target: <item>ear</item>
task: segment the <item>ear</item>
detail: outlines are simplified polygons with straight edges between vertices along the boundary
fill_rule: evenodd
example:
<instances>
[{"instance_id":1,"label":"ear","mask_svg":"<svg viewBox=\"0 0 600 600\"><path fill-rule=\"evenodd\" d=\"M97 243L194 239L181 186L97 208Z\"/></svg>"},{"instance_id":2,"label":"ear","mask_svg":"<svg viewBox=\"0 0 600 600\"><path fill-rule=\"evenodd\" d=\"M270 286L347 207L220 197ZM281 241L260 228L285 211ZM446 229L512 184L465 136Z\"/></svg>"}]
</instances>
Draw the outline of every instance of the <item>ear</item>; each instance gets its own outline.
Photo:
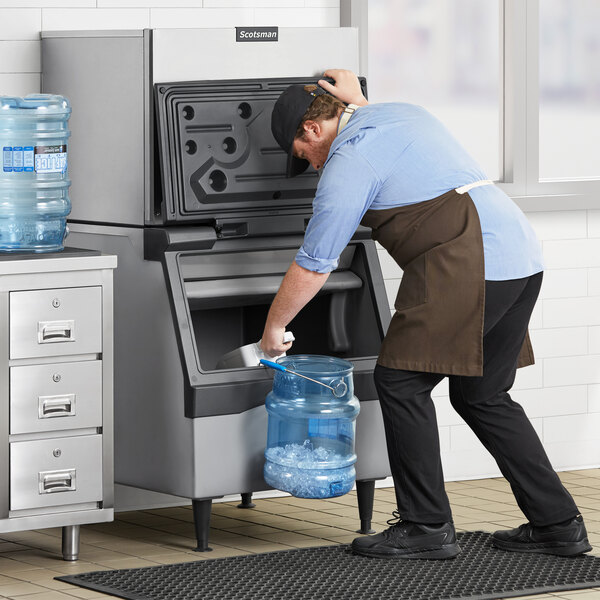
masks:
<instances>
[{"instance_id":1,"label":"ear","mask_svg":"<svg viewBox=\"0 0 600 600\"><path fill-rule=\"evenodd\" d=\"M322 132L322 128L318 121L308 120L303 123L304 131L304 137L311 138L319 138Z\"/></svg>"}]
</instances>

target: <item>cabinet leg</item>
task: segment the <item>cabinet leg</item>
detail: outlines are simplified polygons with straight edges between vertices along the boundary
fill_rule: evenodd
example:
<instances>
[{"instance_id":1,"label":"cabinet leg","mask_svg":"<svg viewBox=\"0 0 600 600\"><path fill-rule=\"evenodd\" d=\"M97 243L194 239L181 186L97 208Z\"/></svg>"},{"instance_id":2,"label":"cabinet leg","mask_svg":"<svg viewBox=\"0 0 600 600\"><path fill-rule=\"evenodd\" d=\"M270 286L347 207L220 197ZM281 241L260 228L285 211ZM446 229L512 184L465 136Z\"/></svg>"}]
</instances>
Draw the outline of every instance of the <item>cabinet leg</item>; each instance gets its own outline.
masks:
<instances>
[{"instance_id":1,"label":"cabinet leg","mask_svg":"<svg viewBox=\"0 0 600 600\"><path fill-rule=\"evenodd\" d=\"M195 529L197 544L195 551L199 552L212 551L212 549L208 547L208 542L212 499L192 499L192 503Z\"/></svg>"},{"instance_id":2,"label":"cabinet leg","mask_svg":"<svg viewBox=\"0 0 600 600\"><path fill-rule=\"evenodd\" d=\"M78 525L62 526L62 553L64 561L74 561L78 560L80 543L80 526Z\"/></svg>"},{"instance_id":3,"label":"cabinet leg","mask_svg":"<svg viewBox=\"0 0 600 600\"><path fill-rule=\"evenodd\" d=\"M357 533L366 534L371 534L375 533L371 526L374 498L375 480L357 480L356 484L358 505L360 521L361 526Z\"/></svg>"},{"instance_id":4,"label":"cabinet leg","mask_svg":"<svg viewBox=\"0 0 600 600\"><path fill-rule=\"evenodd\" d=\"M241 496L241 503L236 507L243 509L248 509L253 508L256 506L252 501L252 492L248 492L250 493L242 493Z\"/></svg>"}]
</instances>

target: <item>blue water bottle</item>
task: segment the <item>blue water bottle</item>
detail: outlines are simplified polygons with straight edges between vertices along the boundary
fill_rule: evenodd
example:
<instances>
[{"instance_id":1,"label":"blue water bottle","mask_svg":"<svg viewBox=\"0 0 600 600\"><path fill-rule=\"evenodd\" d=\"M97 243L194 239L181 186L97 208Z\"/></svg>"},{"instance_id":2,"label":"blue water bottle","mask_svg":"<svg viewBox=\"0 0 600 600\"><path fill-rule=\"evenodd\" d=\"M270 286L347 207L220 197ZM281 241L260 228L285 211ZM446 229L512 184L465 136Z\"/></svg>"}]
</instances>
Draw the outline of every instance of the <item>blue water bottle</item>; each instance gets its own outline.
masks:
<instances>
[{"instance_id":1,"label":"blue water bottle","mask_svg":"<svg viewBox=\"0 0 600 600\"><path fill-rule=\"evenodd\" d=\"M260 362L275 369L272 391L267 395L268 431L265 455L264 477L266 482L273 487L301 498L326 498L340 496L350 491L355 483L355 423L360 409L358 399L354 396L352 374L353 366L350 362L333 357L314 355L297 355L280 358L275 364L265 360Z\"/></svg>"},{"instance_id":2,"label":"blue water bottle","mask_svg":"<svg viewBox=\"0 0 600 600\"><path fill-rule=\"evenodd\" d=\"M70 182L67 176L67 142L69 135L68 122L71 112L69 101L64 96L45 94L34 94L23 98L14 96L0 96L0 148L2 152L2 168L0 172L0 252L55 252L63 249L63 242L67 232L66 220L71 208L68 192Z\"/></svg>"}]
</instances>

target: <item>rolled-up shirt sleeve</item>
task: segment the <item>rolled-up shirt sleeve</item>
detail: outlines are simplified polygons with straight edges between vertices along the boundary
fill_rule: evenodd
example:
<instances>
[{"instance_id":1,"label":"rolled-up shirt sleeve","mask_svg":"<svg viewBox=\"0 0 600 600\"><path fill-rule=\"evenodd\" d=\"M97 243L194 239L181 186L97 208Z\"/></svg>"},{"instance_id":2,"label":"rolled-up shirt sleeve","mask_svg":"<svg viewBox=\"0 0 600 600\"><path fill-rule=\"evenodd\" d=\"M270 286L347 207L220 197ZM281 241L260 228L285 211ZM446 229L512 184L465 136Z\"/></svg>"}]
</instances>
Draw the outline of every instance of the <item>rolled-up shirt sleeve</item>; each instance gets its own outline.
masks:
<instances>
[{"instance_id":1,"label":"rolled-up shirt sleeve","mask_svg":"<svg viewBox=\"0 0 600 600\"><path fill-rule=\"evenodd\" d=\"M313 214L307 227L303 243L296 256L295 260L298 265L308 270L321 273L328 273L337 267L340 255L356 231L363 216L377 196L381 186L379 178L370 163L349 143L337 149L333 155L329 157L318 185L313 205Z\"/></svg>"}]
</instances>

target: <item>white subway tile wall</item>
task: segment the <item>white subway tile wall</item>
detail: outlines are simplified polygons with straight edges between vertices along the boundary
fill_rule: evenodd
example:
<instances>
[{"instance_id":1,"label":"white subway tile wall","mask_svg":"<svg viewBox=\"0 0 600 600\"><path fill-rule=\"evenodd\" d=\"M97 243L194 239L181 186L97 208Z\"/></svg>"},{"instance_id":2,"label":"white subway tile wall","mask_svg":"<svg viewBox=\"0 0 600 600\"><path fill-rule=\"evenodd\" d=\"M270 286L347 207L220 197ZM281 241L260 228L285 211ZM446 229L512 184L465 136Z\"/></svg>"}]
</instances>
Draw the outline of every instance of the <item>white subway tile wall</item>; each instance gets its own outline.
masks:
<instances>
[{"instance_id":1,"label":"white subway tile wall","mask_svg":"<svg viewBox=\"0 0 600 600\"><path fill-rule=\"evenodd\" d=\"M592 238L600 238L600 210L588 210L588 236Z\"/></svg>"},{"instance_id":2,"label":"white subway tile wall","mask_svg":"<svg viewBox=\"0 0 600 600\"><path fill-rule=\"evenodd\" d=\"M499 470L494 460L488 452L480 444L479 449L460 450L452 449L442 453L442 463L445 480L461 480L493 477L498 476Z\"/></svg>"},{"instance_id":3,"label":"white subway tile wall","mask_svg":"<svg viewBox=\"0 0 600 600\"><path fill-rule=\"evenodd\" d=\"M531 325L531 336L542 381L539 385L525 385L520 373L525 374L531 367L519 371L512 396L514 400L521 403L530 417L542 423L541 436L551 461L556 469L579 468L588 465L599 465L600 458L600 210L529 212L528 217L542 243L546 265L542 290Z\"/></svg>"},{"instance_id":4,"label":"white subway tile wall","mask_svg":"<svg viewBox=\"0 0 600 600\"><path fill-rule=\"evenodd\" d=\"M537 357L536 365L518 371L512 397L522 404L544 442L555 469L594 467L600 463L600 210L530 212L528 216L543 245L546 269L541 295L530 323L531 334ZM311 27L339 27L339 0L0 0L0 94L26 95L40 91L40 50L39 35L41 30L100 29L137 29L147 27L230 27L244 25ZM443 381L433 392L437 413L446 479L462 479L499 475L497 466L450 405L447 382ZM378 250L391 311L403 272L380 246Z\"/></svg>"},{"instance_id":5,"label":"white subway tile wall","mask_svg":"<svg viewBox=\"0 0 600 600\"><path fill-rule=\"evenodd\" d=\"M531 389L515 389L511 394L514 400L521 404L530 418L576 414L586 414L588 410L588 385L574 385L572 386L562 386Z\"/></svg>"},{"instance_id":6,"label":"white subway tile wall","mask_svg":"<svg viewBox=\"0 0 600 600\"><path fill-rule=\"evenodd\" d=\"M533 389L543 387L543 361L539 360L533 365L518 370L515 378L514 389Z\"/></svg>"},{"instance_id":7,"label":"white subway tile wall","mask_svg":"<svg viewBox=\"0 0 600 600\"><path fill-rule=\"evenodd\" d=\"M165 8L155 8L150 11L151 28L219 28L255 25L255 11L251 9L236 7L238 8L182 8L177 10Z\"/></svg>"},{"instance_id":8,"label":"white subway tile wall","mask_svg":"<svg viewBox=\"0 0 600 600\"><path fill-rule=\"evenodd\" d=\"M170 8L174 9L185 8L201 8L208 5L201 0L96 0L96 8ZM229 3L223 2L222 6L230 6ZM242 6L242 3L236 3L235 6Z\"/></svg>"},{"instance_id":9,"label":"white subway tile wall","mask_svg":"<svg viewBox=\"0 0 600 600\"><path fill-rule=\"evenodd\" d=\"M539 329L543 327L542 309L542 305L539 301L534 308L533 312L530 319L529 328L530 330Z\"/></svg>"},{"instance_id":10,"label":"white subway tile wall","mask_svg":"<svg viewBox=\"0 0 600 600\"><path fill-rule=\"evenodd\" d=\"M585 269L551 269L545 271L543 281L540 298L563 298L584 297L588 295L588 275L593 269ZM597 269L598 273L597 288L600 295L600 269ZM594 295L590 290L590 295Z\"/></svg>"},{"instance_id":11,"label":"white subway tile wall","mask_svg":"<svg viewBox=\"0 0 600 600\"><path fill-rule=\"evenodd\" d=\"M437 419L439 428L442 429L455 425L463 425L464 423L462 419L454 409L451 404L446 390L446 395L442 396L433 396Z\"/></svg>"},{"instance_id":12,"label":"white subway tile wall","mask_svg":"<svg viewBox=\"0 0 600 600\"><path fill-rule=\"evenodd\" d=\"M0 0L0 7L38 8L49 8L53 7L64 8L94 8L98 6L97 0Z\"/></svg>"},{"instance_id":13,"label":"white subway tile wall","mask_svg":"<svg viewBox=\"0 0 600 600\"><path fill-rule=\"evenodd\" d=\"M307 8L311 7L334 8L339 8L339 0L305 0L305 5Z\"/></svg>"},{"instance_id":14,"label":"white subway tile wall","mask_svg":"<svg viewBox=\"0 0 600 600\"><path fill-rule=\"evenodd\" d=\"M23 41L10 40L6 41L0 41L0 73L9 74L40 73L41 68L40 59L40 43L37 41Z\"/></svg>"},{"instance_id":15,"label":"white subway tile wall","mask_svg":"<svg viewBox=\"0 0 600 600\"><path fill-rule=\"evenodd\" d=\"M587 267L600 267L600 235L598 238L576 239L570 239L560 240L554 239L543 242L545 265L547 269L563 269ZM562 229L561 217L566 213L562 212L557 212L557 223L560 223Z\"/></svg>"},{"instance_id":16,"label":"white subway tile wall","mask_svg":"<svg viewBox=\"0 0 600 600\"><path fill-rule=\"evenodd\" d=\"M440 449L441 453L446 453L450 451L450 430L449 426L444 428L440 428L439 440L440 442Z\"/></svg>"},{"instance_id":17,"label":"white subway tile wall","mask_svg":"<svg viewBox=\"0 0 600 600\"><path fill-rule=\"evenodd\" d=\"M600 296L589 296L587 297L576 297L557 299L547 299L543 300L543 323L544 327L572 327L581 326L600 325Z\"/></svg>"},{"instance_id":18,"label":"white subway tile wall","mask_svg":"<svg viewBox=\"0 0 600 600\"><path fill-rule=\"evenodd\" d=\"M204 0L203 6L208 8L209 7L219 8L220 7L236 7L259 8L304 8L305 4L304 0Z\"/></svg>"},{"instance_id":19,"label":"white subway tile wall","mask_svg":"<svg viewBox=\"0 0 600 600\"><path fill-rule=\"evenodd\" d=\"M539 329L530 331L532 343L535 349L535 354L538 359L549 357L572 356L578 356L587 354L588 350L588 327L576 327L570 328L566 327L564 328Z\"/></svg>"},{"instance_id":20,"label":"white subway tile wall","mask_svg":"<svg viewBox=\"0 0 600 600\"><path fill-rule=\"evenodd\" d=\"M600 326L593 326L588 328L589 332L589 350L588 350L590 354L600 354Z\"/></svg>"},{"instance_id":21,"label":"white subway tile wall","mask_svg":"<svg viewBox=\"0 0 600 600\"><path fill-rule=\"evenodd\" d=\"M283 27L316 27L320 26L331 27L339 27L340 23L340 14L339 7L321 7L317 6L308 8L258 8L255 10L256 18L256 24L275 25Z\"/></svg>"},{"instance_id":22,"label":"white subway tile wall","mask_svg":"<svg viewBox=\"0 0 600 600\"><path fill-rule=\"evenodd\" d=\"M33 93L38 92L41 85L40 73L20 73L16 74L12 73L4 73L0 72L0 94L5 95L9 95L24 96Z\"/></svg>"},{"instance_id":23,"label":"white subway tile wall","mask_svg":"<svg viewBox=\"0 0 600 600\"><path fill-rule=\"evenodd\" d=\"M574 357L548 358L543 360L544 366L544 375L543 380L544 386L555 386L585 384L593 384L600 383L600 355L585 355Z\"/></svg>"},{"instance_id":24,"label":"white subway tile wall","mask_svg":"<svg viewBox=\"0 0 600 600\"><path fill-rule=\"evenodd\" d=\"M575 437L572 441L560 443L551 443L544 440L544 446L551 463L555 469L563 471L569 468L562 465L573 465L572 469L580 469L584 460L589 463L600 464L600 445L597 438L589 441L580 441Z\"/></svg>"},{"instance_id":25,"label":"white subway tile wall","mask_svg":"<svg viewBox=\"0 0 600 600\"><path fill-rule=\"evenodd\" d=\"M544 419L544 439L549 443L566 443L576 440L580 442L592 442L598 439L598 433L600 430L600 414L595 413L593 414L583 414L556 416L548 417Z\"/></svg>"},{"instance_id":26,"label":"white subway tile wall","mask_svg":"<svg viewBox=\"0 0 600 600\"><path fill-rule=\"evenodd\" d=\"M9 40L39 40L39 33L41 29L41 16L42 12L40 9L18 8L4 8L4 3L0 7L0 40L4 41ZM17 1L11 3L13 7L21 6Z\"/></svg>"},{"instance_id":27,"label":"white subway tile wall","mask_svg":"<svg viewBox=\"0 0 600 600\"><path fill-rule=\"evenodd\" d=\"M94 8L51 8L42 10L42 28L46 31L54 31L77 30L141 29L150 27L150 13L149 9L133 8L114 9Z\"/></svg>"},{"instance_id":28,"label":"white subway tile wall","mask_svg":"<svg viewBox=\"0 0 600 600\"><path fill-rule=\"evenodd\" d=\"M600 296L600 268L591 268L587 270L588 291L588 295L593 296Z\"/></svg>"},{"instance_id":29,"label":"white subway tile wall","mask_svg":"<svg viewBox=\"0 0 600 600\"><path fill-rule=\"evenodd\" d=\"M569 211L561 212L561 226L558 230L556 227L556 213L547 212L529 213L529 219L537 234L540 240L570 239L587 238L587 226L586 211L581 210L579 211Z\"/></svg>"},{"instance_id":30,"label":"white subway tile wall","mask_svg":"<svg viewBox=\"0 0 600 600\"><path fill-rule=\"evenodd\" d=\"M463 452L464 451L470 451L475 455L480 452L487 453L482 444L470 428L465 424L455 425L450 427L451 431L450 440L451 451ZM534 418L530 420L541 438L543 425L542 419Z\"/></svg>"},{"instance_id":31,"label":"white subway tile wall","mask_svg":"<svg viewBox=\"0 0 600 600\"><path fill-rule=\"evenodd\" d=\"M588 385L588 413L596 413L600 412L600 384Z\"/></svg>"}]
</instances>

